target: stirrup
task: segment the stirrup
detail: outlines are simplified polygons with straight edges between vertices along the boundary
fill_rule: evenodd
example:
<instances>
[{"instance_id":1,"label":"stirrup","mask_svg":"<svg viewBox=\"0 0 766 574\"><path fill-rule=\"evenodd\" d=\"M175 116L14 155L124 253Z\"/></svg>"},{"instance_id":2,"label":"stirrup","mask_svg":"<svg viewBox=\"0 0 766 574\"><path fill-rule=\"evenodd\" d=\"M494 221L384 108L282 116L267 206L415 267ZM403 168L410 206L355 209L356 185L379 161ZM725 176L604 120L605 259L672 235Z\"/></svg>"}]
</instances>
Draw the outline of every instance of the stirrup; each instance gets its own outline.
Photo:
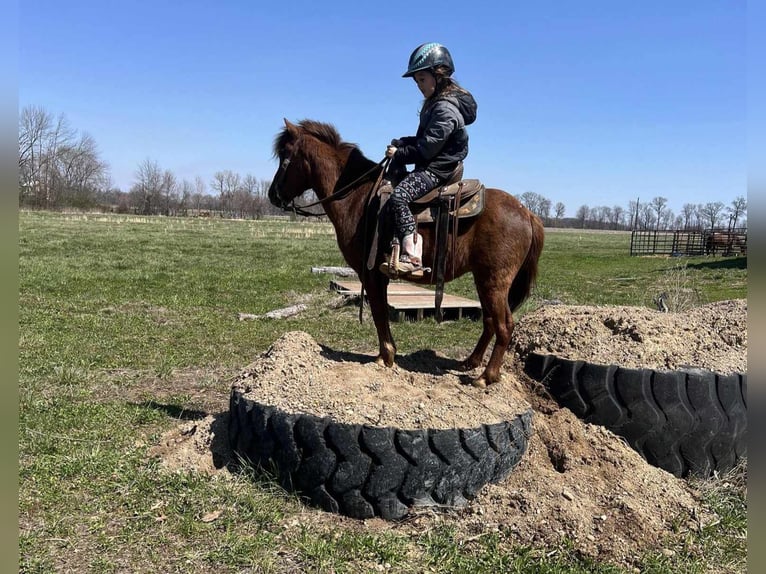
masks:
<instances>
[{"instance_id":1,"label":"stirrup","mask_svg":"<svg viewBox=\"0 0 766 574\"><path fill-rule=\"evenodd\" d=\"M426 271L430 272L430 268L423 267L422 265L411 261L408 256L405 261L398 257L398 249L394 248L387 261L385 261L379 266L379 270L390 278L395 279L400 277L405 279L412 278L421 278Z\"/></svg>"}]
</instances>

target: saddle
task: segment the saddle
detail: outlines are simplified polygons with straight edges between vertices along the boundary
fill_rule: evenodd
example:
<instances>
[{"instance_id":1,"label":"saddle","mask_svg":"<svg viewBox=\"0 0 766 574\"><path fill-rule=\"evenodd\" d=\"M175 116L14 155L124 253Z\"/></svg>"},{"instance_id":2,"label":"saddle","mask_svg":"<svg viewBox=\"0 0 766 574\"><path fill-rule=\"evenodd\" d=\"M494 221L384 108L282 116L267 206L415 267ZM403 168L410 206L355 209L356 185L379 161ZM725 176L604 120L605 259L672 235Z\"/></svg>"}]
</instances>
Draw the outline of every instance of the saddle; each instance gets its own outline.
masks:
<instances>
[{"instance_id":1,"label":"saddle","mask_svg":"<svg viewBox=\"0 0 766 574\"><path fill-rule=\"evenodd\" d=\"M420 198L413 201L409 204L417 224L431 224L437 221L440 208L447 204L449 219L458 219L474 217L480 214L484 208L484 198L485 186L477 179L462 179L463 171L463 166L461 161L453 174L442 186L436 187Z\"/></svg>"},{"instance_id":2,"label":"saddle","mask_svg":"<svg viewBox=\"0 0 766 574\"><path fill-rule=\"evenodd\" d=\"M420 198L409 203L417 225L435 225L435 253L433 253L434 271L431 275L431 283L436 283L435 307L437 321L441 322L443 315L441 309L446 262L448 248L447 241L452 226L452 241L457 241L457 226L460 219L476 217L484 210L485 186L477 179L462 179L464 169L461 161L455 170L445 183L433 189ZM378 245L378 239L382 224L378 211L377 223L367 262L367 269L371 270L376 264ZM388 194L381 194L379 207L381 211L388 198Z\"/></svg>"}]
</instances>

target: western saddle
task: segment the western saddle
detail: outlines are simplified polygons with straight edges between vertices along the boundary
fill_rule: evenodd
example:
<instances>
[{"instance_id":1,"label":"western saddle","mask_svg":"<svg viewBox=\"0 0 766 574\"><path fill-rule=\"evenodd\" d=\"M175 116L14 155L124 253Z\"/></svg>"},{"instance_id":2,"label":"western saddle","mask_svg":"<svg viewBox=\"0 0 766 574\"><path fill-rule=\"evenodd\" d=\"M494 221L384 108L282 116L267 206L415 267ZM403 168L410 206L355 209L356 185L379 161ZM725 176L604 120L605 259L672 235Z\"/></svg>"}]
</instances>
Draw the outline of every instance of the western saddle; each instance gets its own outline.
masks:
<instances>
[{"instance_id":1,"label":"western saddle","mask_svg":"<svg viewBox=\"0 0 766 574\"><path fill-rule=\"evenodd\" d=\"M440 321L444 318L440 306L443 296L443 287L446 268L446 259L448 248L447 240L451 229L452 241L456 242L459 220L478 216L484 209L485 186L477 179L462 179L464 169L461 161L445 183L433 189L417 200L412 201L409 205L415 218L417 225L435 225L435 251L433 255L433 270L429 281L436 284L436 320ZM380 200L376 227L367 262L367 269L371 270L375 265L382 222L379 216L390 195L391 187L385 191L377 190Z\"/></svg>"}]
</instances>

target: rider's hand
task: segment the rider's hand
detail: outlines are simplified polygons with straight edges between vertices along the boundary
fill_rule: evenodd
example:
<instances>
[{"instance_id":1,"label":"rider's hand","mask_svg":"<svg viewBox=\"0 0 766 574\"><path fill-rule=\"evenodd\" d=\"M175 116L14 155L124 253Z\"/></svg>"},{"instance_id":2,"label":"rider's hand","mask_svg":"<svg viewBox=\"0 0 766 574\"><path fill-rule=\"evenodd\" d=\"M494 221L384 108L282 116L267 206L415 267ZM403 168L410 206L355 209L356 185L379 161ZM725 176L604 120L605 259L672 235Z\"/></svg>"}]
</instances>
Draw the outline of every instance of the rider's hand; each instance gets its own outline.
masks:
<instances>
[{"instance_id":1,"label":"rider's hand","mask_svg":"<svg viewBox=\"0 0 766 574\"><path fill-rule=\"evenodd\" d=\"M388 145L386 149L385 156L387 158L393 158L398 148L392 145Z\"/></svg>"},{"instance_id":2,"label":"rider's hand","mask_svg":"<svg viewBox=\"0 0 766 574\"><path fill-rule=\"evenodd\" d=\"M392 139L390 145L391 145L398 148L399 146L400 148L403 144L403 141L400 139Z\"/></svg>"}]
</instances>

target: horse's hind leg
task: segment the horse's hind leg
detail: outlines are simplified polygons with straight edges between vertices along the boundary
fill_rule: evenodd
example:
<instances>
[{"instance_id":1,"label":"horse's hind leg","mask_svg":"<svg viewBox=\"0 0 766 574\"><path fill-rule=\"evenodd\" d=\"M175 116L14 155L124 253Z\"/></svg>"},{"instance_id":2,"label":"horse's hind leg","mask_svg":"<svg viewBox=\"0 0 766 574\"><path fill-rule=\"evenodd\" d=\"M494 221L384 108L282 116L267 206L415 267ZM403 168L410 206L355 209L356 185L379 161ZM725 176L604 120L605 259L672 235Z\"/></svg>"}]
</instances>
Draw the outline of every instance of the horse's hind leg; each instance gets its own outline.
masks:
<instances>
[{"instance_id":1,"label":"horse's hind leg","mask_svg":"<svg viewBox=\"0 0 766 574\"><path fill-rule=\"evenodd\" d=\"M481 388L500 380L500 371L506 350L510 343L514 327L514 322L508 300L508 289L493 289L488 296L488 305L482 304L484 313L490 316L490 324L494 327L495 343L489 361L482 375L473 382L474 386ZM485 333L483 333L479 343L483 341ZM485 331L487 324L485 321Z\"/></svg>"},{"instance_id":2,"label":"horse's hind leg","mask_svg":"<svg viewBox=\"0 0 766 574\"><path fill-rule=\"evenodd\" d=\"M492 317L487 313L483 312L483 331L473 351L461 364L462 370L471 370L479 366L482 362L490 341L495 333Z\"/></svg>"}]
</instances>

